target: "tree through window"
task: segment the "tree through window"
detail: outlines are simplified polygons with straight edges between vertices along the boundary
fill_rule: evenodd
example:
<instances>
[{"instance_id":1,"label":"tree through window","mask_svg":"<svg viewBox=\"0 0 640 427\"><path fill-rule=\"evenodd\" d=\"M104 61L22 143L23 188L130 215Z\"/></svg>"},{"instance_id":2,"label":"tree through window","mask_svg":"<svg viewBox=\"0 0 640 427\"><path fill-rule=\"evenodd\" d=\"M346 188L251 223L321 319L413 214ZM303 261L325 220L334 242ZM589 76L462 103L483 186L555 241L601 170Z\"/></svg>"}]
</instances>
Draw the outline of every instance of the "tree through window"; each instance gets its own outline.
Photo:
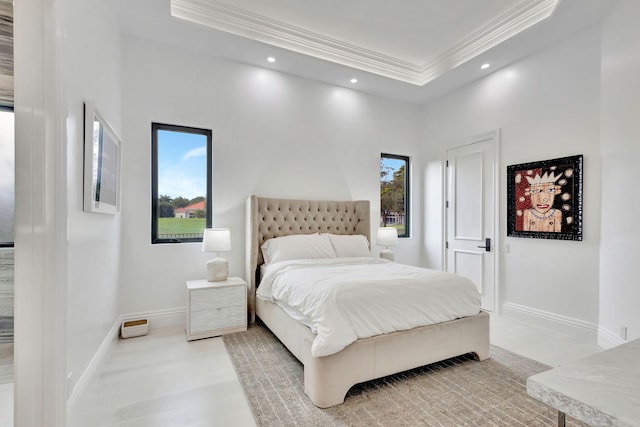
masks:
<instances>
[{"instance_id":1,"label":"tree through window","mask_svg":"<svg viewBox=\"0 0 640 427\"><path fill-rule=\"evenodd\" d=\"M409 209L409 157L382 153L380 161L380 225L386 227L397 227L399 237L409 237L409 220L410 216Z\"/></svg>"}]
</instances>

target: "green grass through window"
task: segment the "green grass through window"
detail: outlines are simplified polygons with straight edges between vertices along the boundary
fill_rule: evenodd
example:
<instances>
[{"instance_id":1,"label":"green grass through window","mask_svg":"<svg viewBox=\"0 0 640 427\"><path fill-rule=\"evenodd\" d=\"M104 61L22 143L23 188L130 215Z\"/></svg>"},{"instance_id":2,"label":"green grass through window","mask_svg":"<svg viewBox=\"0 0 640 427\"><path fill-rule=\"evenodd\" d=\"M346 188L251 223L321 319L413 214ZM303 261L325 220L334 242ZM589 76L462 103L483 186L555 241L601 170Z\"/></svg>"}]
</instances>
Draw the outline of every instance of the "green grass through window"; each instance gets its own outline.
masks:
<instances>
[{"instance_id":1,"label":"green grass through window","mask_svg":"<svg viewBox=\"0 0 640 427\"><path fill-rule=\"evenodd\" d=\"M158 218L158 237L163 238L172 238L201 237L206 225L206 218Z\"/></svg>"}]
</instances>

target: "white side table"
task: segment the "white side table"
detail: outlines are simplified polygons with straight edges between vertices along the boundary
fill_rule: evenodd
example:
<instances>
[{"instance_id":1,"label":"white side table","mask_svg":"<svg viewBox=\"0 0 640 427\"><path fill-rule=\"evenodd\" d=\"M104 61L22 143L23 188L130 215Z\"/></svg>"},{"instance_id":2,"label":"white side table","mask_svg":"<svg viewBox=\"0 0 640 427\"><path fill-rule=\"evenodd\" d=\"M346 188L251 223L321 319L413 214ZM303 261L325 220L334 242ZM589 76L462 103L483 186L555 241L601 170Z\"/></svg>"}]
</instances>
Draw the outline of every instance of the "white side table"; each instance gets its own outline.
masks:
<instances>
[{"instance_id":1,"label":"white side table","mask_svg":"<svg viewBox=\"0 0 640 427\"><path fill-rule=\"evenodd\" d=\"M205 279L186 281L187 295L186 332L188 341L231 333L245 331L247 327L247 285L245 281L237 277L230 277L226 280L218 282L209 282Z\"/></svg>"}]
</instances>

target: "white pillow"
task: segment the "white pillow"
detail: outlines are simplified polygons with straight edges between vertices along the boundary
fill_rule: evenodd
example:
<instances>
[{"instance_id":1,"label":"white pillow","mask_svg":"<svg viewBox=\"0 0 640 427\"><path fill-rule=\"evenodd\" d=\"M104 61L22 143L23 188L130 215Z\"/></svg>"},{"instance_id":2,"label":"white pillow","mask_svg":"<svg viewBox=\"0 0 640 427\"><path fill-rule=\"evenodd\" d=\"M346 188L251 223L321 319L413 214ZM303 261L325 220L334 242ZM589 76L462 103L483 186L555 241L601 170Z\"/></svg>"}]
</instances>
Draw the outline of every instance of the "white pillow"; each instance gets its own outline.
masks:
<instances>
[{"instance_id":1,"label":"white pillow","mask_svg":"<svg viewBox=\"0 0 640 427\"><path fill-rule=\"evenodd\" d=\"M336 257L367 257L371 256L367 238L362 235L344 235L328 234L336 253Z\"/></svg>"},{"instance_id":2,"label":"white pillow","mask_svg":"<svg viewBox=\"0 0 640 427\"><path fill-rule=\"evenodd\" d=\"M306 234L290 235L267 240L261 247L265 263L274 263L289 260L302 259L335 258L336 254L328 235L315 233L316 234Z\"/></svg>"}]
</instances>

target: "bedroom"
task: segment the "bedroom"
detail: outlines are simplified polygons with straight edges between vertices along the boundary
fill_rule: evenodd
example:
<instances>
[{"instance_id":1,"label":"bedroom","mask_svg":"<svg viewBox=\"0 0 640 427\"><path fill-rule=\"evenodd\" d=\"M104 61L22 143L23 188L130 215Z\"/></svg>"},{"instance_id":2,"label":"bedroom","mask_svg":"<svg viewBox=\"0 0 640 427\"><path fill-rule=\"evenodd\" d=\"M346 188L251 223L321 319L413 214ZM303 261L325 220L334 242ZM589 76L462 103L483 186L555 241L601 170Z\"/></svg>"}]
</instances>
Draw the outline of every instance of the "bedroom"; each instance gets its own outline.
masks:
<instances>
[{"instance_id":1,"label":"bedroom","mask_svg":"<svg viewBox=\"0 0 640 427\"><path fill-rule=\"evenodd\" d=\"M621 325L629 326L629 338L637 338L640 324L633 301L638 301L638 291L633 284L638 232L627 224L638 207L631 175L638 150L634 118L624 113L637 111L638 30L627 24L639 13L632 1L621 1L601 27L591 27L424 107L370 95L198 54L174 46L121 36L113 12L102 2L66 2L62 11L67 35L65 73L60 77L46 75L51 87L62 87L69 126L67 142L55 146L68 153L68 191L47 189L47 193L67 203L51 236L69 236L69 248L53 257L65 267L69 286L52 288L64 316L45 307L37 311L49 325L47 330L24 331L34 338L51 335L69 337L46 345L69 367L66 372L53 371L64 380L70 371L77 380L87 368L119 315L145 314L169 321L182 318L182 285L185 279L199 276L206 257L195 246L153 247L148 244L149 178L144 166L148 157L148 123L150 119L213 128L216 147L214 221L234 229L233 246L242 248L243 202L249 193L282 197L310 197L308 188L314 187L314 198L377 200L377 158L386 151L412 156L414 163L413 196L414 238L402 242L395 252L399 261L428 266L441 265L441 143L500 128L502 132L502 165L579 153L585 155L585 241L578 243L509 238L510 252L502 255L501 299L513 310L564 326L573 325L587 330L606 344L614 345ZM81 100L94 99L125 139L123 210L118 218L84 214L81 208L81 147L76 144L81 127ZM528 258L543 251L552 261L542 280L535 279L537 271ZM242 273L243 250L228 253L233 274ZM314 171L304 185L289 180L303 171ZM16 44L32 42L31 35L17 35ZM89 65L88 59L103 60L101 67ZM505 79L507 71L514 71L516 80ZM28 278L31 273L17 268L16 273ZM27 360L25 366L49 362ZM36 287L31 291L40 296L43 290ZM60 271L49 265L51 276ZM140 266L155 265L151 271Z\"/></svg>"}]
</instances>

